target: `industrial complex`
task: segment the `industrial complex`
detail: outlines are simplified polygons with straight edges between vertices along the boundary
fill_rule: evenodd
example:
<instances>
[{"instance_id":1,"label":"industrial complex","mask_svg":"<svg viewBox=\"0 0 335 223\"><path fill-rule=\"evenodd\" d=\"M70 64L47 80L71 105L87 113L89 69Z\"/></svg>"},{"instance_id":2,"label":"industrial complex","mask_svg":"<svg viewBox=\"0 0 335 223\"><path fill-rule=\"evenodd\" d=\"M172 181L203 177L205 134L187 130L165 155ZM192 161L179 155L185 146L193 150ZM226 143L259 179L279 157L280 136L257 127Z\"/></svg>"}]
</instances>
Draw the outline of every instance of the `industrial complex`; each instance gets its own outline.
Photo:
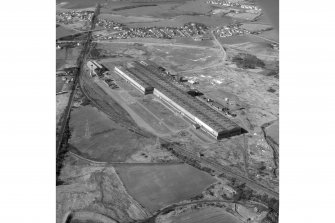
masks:
<instances>
[{"instance_id":1,"label":"industrial complex","mask_svg":"<svg viewBox=\"0 0 335 223\"><path fill-rule=\"evenodd\" d=\"M96 75L100 76L105 72L109 70L101 64L100 64L93 60L89 60L87 63L87 65L90 70L90 76L96 76Z\"/></svg>"},{"instance_id":2,"label":"industrial complex","mask_svg":"<svg viewBox=\"0 0 335 223\"><path fill-rule=\"evenodd\" d=\"M175 110L187 118L193 123L209 134L214 138L219 139L241 134L243 130L241 127L227 118L222 114L210 108L200 101L189 95L176 86L170 81L164 77L165 73L156 65L150 61L135 61L127 64L127 67L115 66L115 72L144 94L148 94L152 93L159 98L169 107Z\"/></svg>"}]
</instances>

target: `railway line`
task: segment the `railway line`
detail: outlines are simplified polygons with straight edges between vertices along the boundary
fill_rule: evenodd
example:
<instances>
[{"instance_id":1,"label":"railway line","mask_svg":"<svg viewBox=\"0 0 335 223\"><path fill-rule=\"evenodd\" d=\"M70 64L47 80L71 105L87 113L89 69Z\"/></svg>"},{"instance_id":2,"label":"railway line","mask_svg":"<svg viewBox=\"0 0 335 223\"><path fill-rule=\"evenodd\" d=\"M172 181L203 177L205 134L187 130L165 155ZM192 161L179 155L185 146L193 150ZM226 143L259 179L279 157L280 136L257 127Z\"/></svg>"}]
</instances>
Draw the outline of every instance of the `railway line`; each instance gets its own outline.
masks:
<instances>
[{"instance_id":1,"label":"railway line","mask_svg":"<svg viewBox=\"0 0 335 223\"><path fill-rule=\"evenodd\" d=\"M184 164L184 162L180 161L159 162L152 162L148 163L144 162L117 162L115 161L111 162L107 162L95 161L81 156L75 153L70 151L69 153L70 155L79 159L87 162L94 165L103 166L109 165L114 166L156 166L154 165L166 166L180 164Z\"/></svg>"},{"instance_id":2,"label":"railway line","mask_svg":"<svg viewBox=\"0 0 335 223\"><path fill-rule=\"evenodd\" d=\"M88 31L87 39L79 56L77 60L77 62L78 68L76 72L72 89L68 104L66 108L64 113L63 120L59 134L56 141L56 157L58 156L62 143L64 140L64 136L66 128L68 124L68 121L73 102L74 97L79 80L80 74L82 70L83 66L83 63L86 58L88 53L90 50L90 46L92 39L92 31L90 31L89 33ZM99 15L100 11L100 5L98 4L95 10L91 23L91 29L94 29L95 27L97 16Z\"/></svg>"},{"instance_id":3,"label":"railway line","mask_svg":"<svg viewBox=\"0 0 335 223\"><path fill-rule=\"evenodd\" d=\"M238 174L231 170L230 168L223 166L213 159L211 158L206 158L200 157L193 151L182 146L174 145L172 146L173 150L177 153L183 156L188 157L189 157L194 160L199 162L199 163L212 169L220 174L226 174L231 176L242 182L246 183L249 187L253 188L253 189L262 191L273 197L277 198L278 200L279 193L271 189L270 189L263 185L244 176ZM168 143L172 143L166 140L162 140L162 142Z\"/></svg>"},{"instance_id":4,"label":"railway line","mask_svg":"<svg viewBox=\"0 0 335 223\"><path fill-rule=\"evenodd\" d=\"M80 79L80 85L79 85L82 92L85 96L95 107L102 111L111 119L118 122L119 125L125 128L134 133L146 138L150 137L149 135L145 134L139 129L135 127L126 120L120 115L118 115L114 112L112 112L106 108L111 106L106 104L103 101L99 103L97 99L96 101L91 94L95 93L93 87L89 87L87 83L85 85L86 78L88 77L84 77Z\"/></svg>"}]
</instances>

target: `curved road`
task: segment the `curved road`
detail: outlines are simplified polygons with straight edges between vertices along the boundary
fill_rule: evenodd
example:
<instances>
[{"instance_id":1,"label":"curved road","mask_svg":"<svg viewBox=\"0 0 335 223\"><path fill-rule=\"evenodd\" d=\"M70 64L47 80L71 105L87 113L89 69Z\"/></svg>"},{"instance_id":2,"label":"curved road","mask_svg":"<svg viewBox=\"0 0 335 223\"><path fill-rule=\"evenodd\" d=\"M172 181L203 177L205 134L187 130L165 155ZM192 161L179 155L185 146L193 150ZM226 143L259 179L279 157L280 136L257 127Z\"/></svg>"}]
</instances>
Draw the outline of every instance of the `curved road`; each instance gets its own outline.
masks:
<instances>
[{"instance_id":1,"label":"curved road","mask_svg":"<svg viewBox=\"0 0 335 223\"><path fill-rule=\"evenodd\" d=\"M189 205L194 204L213 203L231 203L245 205L244 203L240 202L235 202L231 200L219 200L215 199L217 200L208 200L192 201L187 203L179 204L173 204L166 207L160 210L156 211L153 215L153 216L148 219L138 221L137 223L155 223L155 219L161 214L166 212L174 210L175 208ZM263 204L259 203L255 203L262 206L266 208L269 208Z\"/></svg>"}]
</instances>

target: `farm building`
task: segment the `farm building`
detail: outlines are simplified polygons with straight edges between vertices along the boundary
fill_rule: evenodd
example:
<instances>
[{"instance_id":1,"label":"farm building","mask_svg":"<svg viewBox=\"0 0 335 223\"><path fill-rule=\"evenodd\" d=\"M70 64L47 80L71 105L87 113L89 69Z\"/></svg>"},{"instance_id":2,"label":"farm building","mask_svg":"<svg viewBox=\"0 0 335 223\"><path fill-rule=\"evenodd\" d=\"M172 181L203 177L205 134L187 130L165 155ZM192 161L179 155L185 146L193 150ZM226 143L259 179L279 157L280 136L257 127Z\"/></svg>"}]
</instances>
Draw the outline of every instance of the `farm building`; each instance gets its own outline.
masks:
<instances>
[{"instance_id":1,"label":"farm building","mask_svg":"<svg viewBox=\"0 0 335 223\"><path fill-rule=\"evenodd\" d=\"M153 94L162 100L166 104L180 113L194 123L199 125L202 129L213 137L219 139L232 136L237 135L242 133L242 128L218 112L205 105L198 100L184 92L173 84L164 78L164 74L160 74L158 67L153 65L152 62L141 61L137 62L128 63L127 69L120 67L116 67L115 71L143 93L145 93L147 87L150 87L150 93L153 89Z\"/></svg>"}]
</instances>

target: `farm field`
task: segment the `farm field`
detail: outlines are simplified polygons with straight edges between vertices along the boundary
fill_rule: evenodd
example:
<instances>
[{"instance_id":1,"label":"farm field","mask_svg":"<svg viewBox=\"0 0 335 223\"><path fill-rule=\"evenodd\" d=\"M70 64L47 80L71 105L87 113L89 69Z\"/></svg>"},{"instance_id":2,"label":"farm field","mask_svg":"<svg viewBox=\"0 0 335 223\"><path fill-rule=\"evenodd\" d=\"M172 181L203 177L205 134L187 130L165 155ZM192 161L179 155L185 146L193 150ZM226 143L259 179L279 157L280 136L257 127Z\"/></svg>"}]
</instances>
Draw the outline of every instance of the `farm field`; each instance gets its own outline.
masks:
<instances>
[{"instance_id":1,"label":"farm field","mask_svg":"<svg viewBox=\"0 0 335 223\"><path fill-rule=\"evenodd\" d=\"M56 93L61 91L65 82L61 77L56 77Z\"/></svg>"},{"instance_id":2,"label":"farm field","mask_svg":"<svg viewBox=\"0 0 335 223\"><path fill-rule=\"evenodd\" d=\"M154 144L154 140L143 138L128 130L120 126L116 123L108 118L105 114L93 107L89 105L88 106L80 107L72 111L70 121L71 137L69 141L72 151L87 158L99 161L109 162L112 161L124 161L130 157L131 155L139 150L143 147Z\"/></svg>"},{"instance_id":3,"label":"farm field","mask_svg":"<svg viewBox=\"0 0 335 223\"><path fill-rule=\"evenodd\" d=\"M64 3L60 6L63 8L72 9L81 9L86 8L93 7L98 3L104 3L107 1L103 0L56 0L56 4Z\"/></svg>"},{"instance_id":4,"label":"farm field","mask_svg":"<svg viewBox=\"0 0 335 223\"><path fill-rule=\"evenodd\" d=\"M279 123L278 121L276 122L265 129L268 136L272 138L279 146Z\"/></svg>"},{"instance_id":5,"label":"farm field","mask_svg":"<svg viewBox=\"0 0 335 223\"><path fill-rule=\"evenodd\" d=\"M207 207L209 208L205 208L198 210L191 211L175 216L166 219L166 222L175 223L205 223L203 222L210 223L243 223L238 218L222 209L213 207Z\"/></svg>"},{"instance_id":6,"label":"farm field","mask_svg":"<svg viewBox=\"0 0 335 223\"><path fill-rule=\"evenodd\" d=\"M233 36L222 38L218 37L218 41L219 40L221 44L238 44L247 42L260 43L269 42L255 36L249 35L242 35L240 36Z\"/></svg>"},{"instance_id":7,"label":"farm field","mask_svg":"<svg viewBox=\"0 0 335 223\"><path fill-rule=\"evenodd\" d=\"M62 184L57 186L56 193L57 202L56 207L57 212L56 219L56 223L61 223L66 213L70 212L74 212L74 220L90 220L94 222L113 223L112 219L114 219L118 222L132 222L135 220L143 219L148 217L148 213L128 194L122 182L112 166L94 166L73 156L68 156L64 161L64 165L61 171L59 179L62 181Z\"/></svg>"},{"instance_id":8,"label":"farm field","mask_svg":"<svg viewBox=\"0 0 335 223\"><path fill-rule=\"evenodd\" d=\"M160 166L156 165L148 166L138 166L116 167L117 172L124 183L129 193L138 201L152 212L170 204L182 201L183 200L188 199L201 193L206 187L215 182L215 179L209 175L191 166L184 164L178 165L168 165Z\"/></svg>"},{"instance_id":9,"label":"farm field","mask_svg":"<svg viewBox=\"0 0 335 223\"><path fill-rule=\"evenodd\" d=\"M70 67L76 66L76 62L77 58L78 57L81 50L81 47L77 47L73 48L65 48L57 50L56 51L56 70L61 70L65 68Z\"/></svg>"},{"instance_id":10,"label":"farm field","mask_svg":"<svg viewBox=\"0 0 335 223\"><path fill-rule=\"evenodd\" d=\"M56 39L57 39L67 36L72 35L77 33L76 31L66 28L62 26L58 26L56 29Z\"/></svg>"},{"instance_id":11,"label":"farm field","mask_svg":"<svg viewBox=\"0 0 335 223\"><path fill-rule=\"evenodd\" d=\"M279 40L279 36L277 31L275 30L268 30L270 31L265 31L260 33L260 34L257 35L261 37L262 37L278 42Z\"/></svg>"},{"instance_id":12,"label":"farm field","mask_svg":"<svg viewBox=\"0 0 335 223\"><path fill-rule=\"evenodd\" d=\"M203 49L175 47L155 46L156 47L148 46L147 50L151 53L150 58L154 60L157 64L161 64L162 66L167 68L168 70L181 71L192 69L202 68L206 66L210 66L219 62L221 59L219 56L219 49L209 49L205 50Z\"/></svg>"}]
</instances>

